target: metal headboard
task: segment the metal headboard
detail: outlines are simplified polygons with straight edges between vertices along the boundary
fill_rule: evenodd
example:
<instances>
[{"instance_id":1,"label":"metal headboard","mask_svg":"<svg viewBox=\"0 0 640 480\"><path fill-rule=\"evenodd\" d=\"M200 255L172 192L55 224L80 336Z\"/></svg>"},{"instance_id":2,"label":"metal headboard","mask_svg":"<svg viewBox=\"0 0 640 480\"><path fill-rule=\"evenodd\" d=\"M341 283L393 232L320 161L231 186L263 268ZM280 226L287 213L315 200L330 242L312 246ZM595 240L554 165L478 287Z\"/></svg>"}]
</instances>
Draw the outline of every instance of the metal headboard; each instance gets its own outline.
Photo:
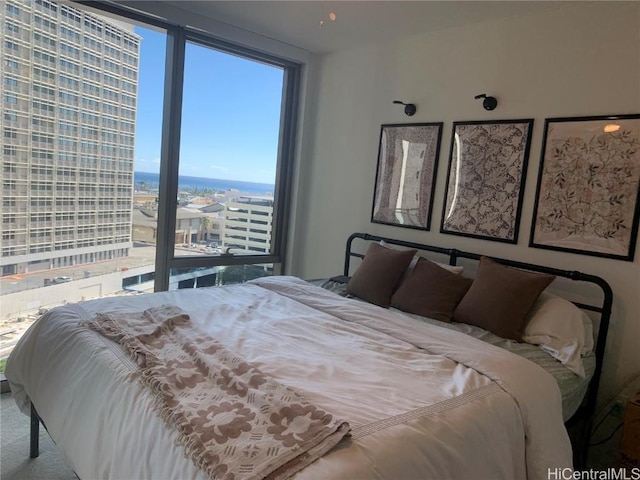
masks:
<instances>
[{"instance_id":1,"label":"metal headboard","mask_svg":"<svg viewBox=\"0 0 640 480\"><path fill-rule=\"evenodd\" d=\"M576 467L585 465L594 412L596 407L598 389L602 370L602 366L613 300L612 290L608 282L601 277L576 271L571 271L499 258L491 257L496 262L508 266L531 271L549 274L575 281L585 282L594 284L602 289L603 295L602 303L592 304L574 303L579 308L600 314L600 319L595 349L596 365L587 393L581 406L567 423L567 427L572 427L577 424L581 424L581 431L578 435L580 444L575 453ZM352 251L352 245L355 239L371 242L378 242L383 241L389 244L417 250L436 253L448 256L450 265L456 265L459 258L471 259L479 261L482 255L464 251L410 242L362 233L353 233L347 240L344 265L344 276L348 278L350 271L350 262L352 257L363 259L365 255Z\"/></svg>"}]
</instances>

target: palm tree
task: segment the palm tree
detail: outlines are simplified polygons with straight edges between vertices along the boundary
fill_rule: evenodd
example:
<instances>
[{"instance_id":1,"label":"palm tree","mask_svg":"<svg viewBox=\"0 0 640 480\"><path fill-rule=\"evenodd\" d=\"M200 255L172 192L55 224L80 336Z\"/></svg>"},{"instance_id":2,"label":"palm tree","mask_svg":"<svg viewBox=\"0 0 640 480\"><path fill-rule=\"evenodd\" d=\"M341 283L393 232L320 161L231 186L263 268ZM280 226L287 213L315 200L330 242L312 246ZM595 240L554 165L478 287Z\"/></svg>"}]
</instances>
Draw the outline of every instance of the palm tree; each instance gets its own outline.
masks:
<instances>
[{"instance_id":1,"label":"palm tree","mask_svg":"<svg viewBox=\"0 0 640 480\"><path fill-rule=\"evenodd\" d=\"M209 236L209 231L212 225L211 219L206 216L204 216L200 218L201 237L202 240L207 241Z\"/></svg>"}]
</instances>

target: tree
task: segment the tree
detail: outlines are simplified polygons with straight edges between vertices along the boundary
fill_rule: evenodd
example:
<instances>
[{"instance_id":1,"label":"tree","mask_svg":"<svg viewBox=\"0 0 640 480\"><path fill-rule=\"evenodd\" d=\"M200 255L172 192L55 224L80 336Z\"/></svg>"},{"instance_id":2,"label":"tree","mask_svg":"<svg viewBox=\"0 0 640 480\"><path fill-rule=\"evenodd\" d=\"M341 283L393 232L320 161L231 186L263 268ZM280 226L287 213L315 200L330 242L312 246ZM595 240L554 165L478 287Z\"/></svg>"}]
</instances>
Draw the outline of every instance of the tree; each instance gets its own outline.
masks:
<instances>
[{"instance_id":1,"label":"tree","mask_svg":"<svg viewBox=\"0 0 640 480\"><path fill-rule=\"evenodd\" d=\"M209 237L209 231L212 225L212 222L210 218L206 216L204 216L200 218L201 240L208 241Z\"/></svg>"}]
</instances>

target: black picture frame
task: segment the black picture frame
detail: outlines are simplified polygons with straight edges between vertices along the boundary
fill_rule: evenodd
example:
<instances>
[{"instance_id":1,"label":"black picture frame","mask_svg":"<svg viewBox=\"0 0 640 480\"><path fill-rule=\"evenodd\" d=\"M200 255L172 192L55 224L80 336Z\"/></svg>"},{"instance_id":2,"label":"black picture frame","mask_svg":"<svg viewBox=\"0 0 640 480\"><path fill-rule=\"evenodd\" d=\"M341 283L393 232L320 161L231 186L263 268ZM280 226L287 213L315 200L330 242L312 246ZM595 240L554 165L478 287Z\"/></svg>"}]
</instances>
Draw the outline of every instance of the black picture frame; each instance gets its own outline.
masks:
<instances>
[{"instance_id":1,"label":"black picture frame","mask_svg":"<svg viewBox=\"0 0 640 480\"><path fill-rule=\"evenodd\" d=\"M640 215L640 114L546 118L545 123L536 193L529 243L530 247L629 261L634 259Z\"/></svg>"},{"instance_id":2,"label":"black picture frame","mask_svg":"<svg viewBox=\"0 0 640 480\"><path fill-rule=\"evenodd\" d=\"M376 223L423 230L430 230L431 216L443 125L442 121L430 123L388 124L381 125L371 218L371 223Z\"/></svg>"},{"instance_id":3,"label":"black picture frame","mask_svg":"<svg viewBox=\"0 0 640 480\"><path fill-rule=\"evenodd\" d=\"M518 240L519 229L534 119L513 119L515 120L458 121L453 123L443 210L440 228L441 233L515 244Z\"/></svg>"}]
</instances>

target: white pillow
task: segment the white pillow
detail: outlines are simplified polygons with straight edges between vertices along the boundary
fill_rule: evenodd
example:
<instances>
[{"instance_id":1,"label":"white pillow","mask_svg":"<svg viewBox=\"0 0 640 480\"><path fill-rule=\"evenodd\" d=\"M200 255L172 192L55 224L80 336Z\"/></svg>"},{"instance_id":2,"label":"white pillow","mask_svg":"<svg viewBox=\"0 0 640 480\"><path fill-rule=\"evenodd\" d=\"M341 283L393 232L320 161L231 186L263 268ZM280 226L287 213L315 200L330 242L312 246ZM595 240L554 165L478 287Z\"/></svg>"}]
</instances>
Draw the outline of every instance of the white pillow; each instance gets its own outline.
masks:
<instances>
[{"instance_id":1,"label":"white pillow","mask_svg":"<svg viewBox=\"0 0 640 480\"><path fill-rule=\"evenodd\" d=\"M452 273L459 275L463 272L464 266L454 266L438 262L431 260L432 262L445 269ZM405 276L409 274L413 269L418 261L420 257L417 253L411 261L407 269ZM386 248L393 248L392 246L383 240L378 243L382 246Z\"/></svg>"},{"instance_id":2,"label":"white pillow","mask_svg":"<svg viewBox=\"0 0 640 480\"><path fill-rule=\"evenodd\" d=\"M593 332L591 321L585 312L569 301L565 299L543 291L528 314L530 318L523 336L523 340L528 343L538 345L545 351L558 360L573 372L583 378L586 376L581 356L590 352L593 347Z\"/></svg>"}]
</instances>

